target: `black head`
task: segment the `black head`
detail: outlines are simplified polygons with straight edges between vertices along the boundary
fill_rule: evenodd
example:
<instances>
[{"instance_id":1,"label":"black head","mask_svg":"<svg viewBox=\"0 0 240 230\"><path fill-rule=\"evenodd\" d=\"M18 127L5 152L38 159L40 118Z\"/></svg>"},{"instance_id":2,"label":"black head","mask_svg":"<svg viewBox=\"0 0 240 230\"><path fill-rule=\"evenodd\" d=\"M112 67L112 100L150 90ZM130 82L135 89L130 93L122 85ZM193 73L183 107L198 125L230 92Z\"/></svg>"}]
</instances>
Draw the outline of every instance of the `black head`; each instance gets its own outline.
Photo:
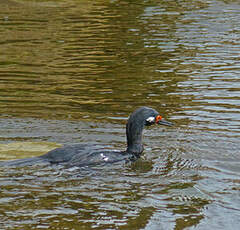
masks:
<instances>
[{"instance_id":1,"label":"black head","mask_svg":"<svg viewBox=\"0 0 240 230\"><path fill-rule=\"evenodd\" d=\"M127 140L128 147L127 148L127 152L130 152L136 154L141 154L143 150L142 139L142 133L144 126L149 126L155 124L159 124L171 126L173 124L171 123L166 121L162 119L162 118L157 111L151 108L147 107L141 107L137 109L130 115L130 116L128 120L126 128Z\"/></svg>"},{"instance_id":2,"label":"black head","mask_svg":"<svg viewBox=\"0 0 240 230\"><path fill-rule=\"evenodd\" d=\"M159 114L156 110L148 107L141 107L137 109L130 115L129 120L129 121L138 123L138 125L142 126L149 126L154 124L158 124L170 126L174 125L170 122L165 121Z\"/></svg>"}]
</instances>

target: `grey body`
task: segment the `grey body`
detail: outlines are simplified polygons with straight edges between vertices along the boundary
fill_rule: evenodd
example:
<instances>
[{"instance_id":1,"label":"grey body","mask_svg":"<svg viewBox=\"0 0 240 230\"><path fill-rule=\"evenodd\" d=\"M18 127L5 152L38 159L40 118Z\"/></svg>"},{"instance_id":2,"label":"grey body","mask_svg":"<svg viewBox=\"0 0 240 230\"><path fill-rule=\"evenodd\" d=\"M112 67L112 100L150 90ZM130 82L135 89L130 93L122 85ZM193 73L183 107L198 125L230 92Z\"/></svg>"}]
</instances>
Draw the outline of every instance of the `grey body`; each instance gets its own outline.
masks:
<instances>
[{"instance_id":1,"label":"grey body","mask_svg":"<svg viewBox=\"0 0 240 230\"><path fill-rule=\"evenodd\" d=\"M70 166L84 166L102 164L120 162L125 162L133 161L139 158L144 149L142 142L142 133L144 126L148 126L157 123L156 119L159 115L157 111L151 108L147 107L140 107L131 114L126 125L127 147L126 151L122 151L110 150L104 148L104 146L90 144L84 144L68 145L52 150L45 154L38 157L28 158L10 161L4 161L0 162L0 166L21 166L37 164L62 164ZM157 124L171 125L171 123L165 121L161 121Z\"/></svg>"}]
</instances>

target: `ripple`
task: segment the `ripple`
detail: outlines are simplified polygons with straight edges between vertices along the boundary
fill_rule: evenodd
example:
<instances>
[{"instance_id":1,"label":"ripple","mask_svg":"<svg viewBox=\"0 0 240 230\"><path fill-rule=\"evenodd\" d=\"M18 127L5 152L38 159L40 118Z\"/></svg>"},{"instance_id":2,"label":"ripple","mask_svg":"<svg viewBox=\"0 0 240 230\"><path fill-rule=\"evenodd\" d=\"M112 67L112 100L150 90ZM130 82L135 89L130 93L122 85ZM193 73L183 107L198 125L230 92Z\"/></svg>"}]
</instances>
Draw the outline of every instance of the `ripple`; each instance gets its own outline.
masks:
<instances>
[{"instance_id":1,"label":"ripple","mask_svg":"<svg viewBox=\"0 0 240 230\"><path fill-rule=\"evenodd\" d=\"M109 148L125 149L125 123L130 111L141 105L155 107L166 119L174 120L175 126L171 128L152 127L144 133L145 151L140 160L132 164L118 166L87 168L66 168L59 166L46 166L0 169L1 190L0 195L0 229L52 228L56 229L83 228L114 229L118 228L137 229L160 229L207 228L226 229L239 227L239 114L239 30L239 6L238 2L207 1L183 2L179 4L171 1L133 2L116 1L106 2L87 1L83 3L74 0L62 1L27 1L1 0L0 27L0 42L1 46L0 63L0 124L1 158L6 159L36 155L47 151L57 143L61 143L96 142Z\"/></svg>"}]
</instances>

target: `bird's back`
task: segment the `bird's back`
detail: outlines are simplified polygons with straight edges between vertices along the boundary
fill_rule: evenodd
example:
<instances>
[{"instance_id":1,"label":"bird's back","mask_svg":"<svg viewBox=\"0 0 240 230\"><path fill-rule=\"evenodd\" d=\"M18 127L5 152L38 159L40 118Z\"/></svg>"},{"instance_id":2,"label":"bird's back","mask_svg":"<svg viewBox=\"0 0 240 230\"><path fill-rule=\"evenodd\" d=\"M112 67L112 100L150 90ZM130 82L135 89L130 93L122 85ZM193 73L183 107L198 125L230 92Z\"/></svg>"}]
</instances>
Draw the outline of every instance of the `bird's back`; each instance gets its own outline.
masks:
<instances>
[{"instance_id":1,"label":"bird's back","mask_svg":"<svg viewBox=\"0 0 240 230\"><path fill-rule=\"evenodd\" d=\"M97 145L91 144L92 145L86 144L77 144L73 145L69 145L58 148L51 151L40 157L53 164L65 164L71 166L82 166L95 165L105 163L111 163L123 161L130 161L133 156L131 155L133 154L128 154L125 152L118 151L109 149L106 149L106 146Z\"/></svg>"},{"instance_id":2,"label":"bird's back","mask_svg":"<svg viewBox=\"0 0 240 230\"><path fill-rule=\"evenodd\" d=\"M69 166L89 166L101 164L113 163L117 162L121 162L125 163L129 161L135 160L135 156L124 151L120 151L112 150L103 146L96 144L76 144L74 145L68 145L58 148L52 150L43 155L36 157L21 159L9 161L4 161L0 162L0 166L28 166L36 164L61 164Z\"/></svg>"}]
</instances>

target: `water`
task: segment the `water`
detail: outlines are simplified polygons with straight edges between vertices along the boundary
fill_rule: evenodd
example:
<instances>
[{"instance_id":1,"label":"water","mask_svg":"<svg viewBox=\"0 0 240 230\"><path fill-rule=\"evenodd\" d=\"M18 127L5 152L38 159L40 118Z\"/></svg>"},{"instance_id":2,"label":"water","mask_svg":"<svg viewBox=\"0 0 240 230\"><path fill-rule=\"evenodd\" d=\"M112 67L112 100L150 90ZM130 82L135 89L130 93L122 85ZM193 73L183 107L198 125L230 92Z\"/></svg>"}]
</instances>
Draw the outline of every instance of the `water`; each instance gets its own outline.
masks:
<instances>
[{"instance_id":1,"label":"water","mask_svg":"<svg viewBox=\"0 0 240 230\"><path fill-rule=\"evenodd\" d=\"M116 149L125 149L125 125L128 115L138 106L147 105L159 111L163 117L174 122L174 127L155 127L147 128L144 134L145 152L141 159L133 164L88 168L64 168L60 166L40 166L0 169L0 229L170 229L238 229L240 217L240 170L239 163L240 159L239 140L240 76L239 54L240 46L239 5L238 1L83 1L71 0L67 1L1 0L0 5L0 42L1 46L0 61L0 159L5 160L39 155L62 144L84 142L95 142Z\"/></svg>"}]
</instances>

